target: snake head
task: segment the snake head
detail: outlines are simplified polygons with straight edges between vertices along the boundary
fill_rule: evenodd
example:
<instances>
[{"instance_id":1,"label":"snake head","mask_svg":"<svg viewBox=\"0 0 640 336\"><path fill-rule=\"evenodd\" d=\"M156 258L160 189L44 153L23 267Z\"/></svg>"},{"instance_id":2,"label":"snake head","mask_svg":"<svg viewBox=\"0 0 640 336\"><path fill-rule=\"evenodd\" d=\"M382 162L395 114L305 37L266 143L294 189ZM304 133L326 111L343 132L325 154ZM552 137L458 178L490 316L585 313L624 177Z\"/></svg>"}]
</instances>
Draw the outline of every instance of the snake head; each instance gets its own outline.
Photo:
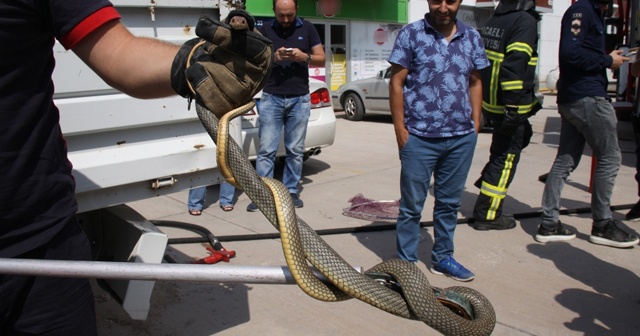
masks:
<instances>
[{"instance_id":1,"label":"snake head","mask_svg":"<svg viewBox=\"0 0 640 336\"><path fill-rule=\"evenodd\" d=\"M249 13L244 10L232 10L230 12L225 20L225 23L229 24L233 29L238 31L245 30L253 31L255 27L255 21L253 17Z\"/></svg>"}]
</instances>

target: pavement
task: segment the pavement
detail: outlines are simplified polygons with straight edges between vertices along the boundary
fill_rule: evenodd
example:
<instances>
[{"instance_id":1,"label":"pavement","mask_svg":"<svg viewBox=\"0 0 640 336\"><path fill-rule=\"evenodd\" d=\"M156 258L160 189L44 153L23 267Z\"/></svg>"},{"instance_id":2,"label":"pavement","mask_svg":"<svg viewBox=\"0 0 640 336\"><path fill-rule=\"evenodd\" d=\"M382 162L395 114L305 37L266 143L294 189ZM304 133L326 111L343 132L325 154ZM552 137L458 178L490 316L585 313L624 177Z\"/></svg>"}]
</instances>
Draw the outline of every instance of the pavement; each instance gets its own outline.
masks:
<instances>
[{"instance_id":1,"label":"pavement","mask_svg":"<svg viewBox=\"0 0 640 336\"><path fill-rule=\"evenodd\" d=\"M497 321L493 335L640 335L640 247L620 249L591 244L588 240L591 226L590 212L572 211L561 217L562 222L577 232L576 240L541 244L533 239L539 223L538 215L544 186L537 177L549 171L556 153L560 126L554 95L547 93L543 110L531 119L535 131L531 143L525 150L505 202L505 213L535 215L520 219L515 229L503 231L477 231L465 224L458 225L455 236L455 258L477 275L473 282L463 283L428 272L430 252L433 241L431 227L422 229L418 267L424 271L432 285L437 287L466 286L481 292L490 300L496 312ZM96 286L95 293L100 335L333 335L438 335L437 331L421 322L396 317L355 299L334 303L320 302L308 296L295 285L156 282L148 318L143 321L132 320L110 295ZM399 180L400 164L390 116L372 115L359 122L350 122L337 112L337 130L335 143L307 161L304 166L301 196L306 205L296 213L316 230L358 227L388 227L389 223L375 222L344 216L342 210L350 205L349 200L358 194L374 200L399 200ZM244 235L276 232L260 212L250 213L244 210L251 200L238 190L236 208L231 212L223 212L217 204L218 186L209 187L204 215L197 217L187 214L187 191L128 204L149 219L188 222L206 227L217 236ZM384 260L395 258L395 231L388 230L322 236L348 263L368 269ZM630 206L638 201L635 173L634 141L630 122L620 121L619 126L620 146L623 152L623 163L617 178L612 200L615 219L622 219ZM285 266L279 238L262 240L223 242L224 247L238 254L228 264ZM589 185L592 153L587 148L577 169L571 174L562 194L562 209L588 209L590 204ZM481 133L462 201L460 220L470 218L478 191L473 185L489 156L491 133ZM206 250L199 244L182 244L168 246L166 253L179 263L206 256ZM427 198L422 221L432 221L433 194ZM170 238L194 236L188 232L162 227ZM622 226L637 233L640 223L623 222ZM220 267L216 264L202 267Z\"/></svg>"}]
</instances>

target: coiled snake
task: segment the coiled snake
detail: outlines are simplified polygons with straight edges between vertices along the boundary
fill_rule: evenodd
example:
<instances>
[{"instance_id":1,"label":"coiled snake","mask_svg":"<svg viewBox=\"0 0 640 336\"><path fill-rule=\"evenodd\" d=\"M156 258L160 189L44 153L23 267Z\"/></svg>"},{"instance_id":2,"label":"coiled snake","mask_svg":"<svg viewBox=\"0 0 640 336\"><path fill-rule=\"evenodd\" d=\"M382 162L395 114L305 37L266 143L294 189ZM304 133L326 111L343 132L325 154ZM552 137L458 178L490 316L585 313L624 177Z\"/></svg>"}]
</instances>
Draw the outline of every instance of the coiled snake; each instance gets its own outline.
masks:
<instances>
[{"instance_id":1,"label":"coiled snake","mask_svg":"<svg viewBox=\"0 0 640 336\"><path fill-rule=\"evenodd\" d=\"M222 174L228 182L242 189L280 233L286 263L299 287L306 293L316 299L326 301L338 301L353 297L389 313L409 319L420 320L445 335L490 335L494 328L496 320L494 309L488 299L478 292L468 287L432 288L424 274L412 263L400 260L391 260L385 261L362 273L358 272L322 239L316 233L309 225L296 215L288 190L278 181L259 177L239 146L228 135L228 121L252 109L256 104L252 101L227 113L218 121L215 115L196 103L196 111L206 130L216 143L218 165ZM453 294L469 304L471 317L465 318L455 313L438 300L436 293L440 295ZM309 268L308 263L312 265L329 280L330 285L318 279ZM397 289L383 285L375 279L381 276L391 278Z\"/></svg>"}]
</instances>

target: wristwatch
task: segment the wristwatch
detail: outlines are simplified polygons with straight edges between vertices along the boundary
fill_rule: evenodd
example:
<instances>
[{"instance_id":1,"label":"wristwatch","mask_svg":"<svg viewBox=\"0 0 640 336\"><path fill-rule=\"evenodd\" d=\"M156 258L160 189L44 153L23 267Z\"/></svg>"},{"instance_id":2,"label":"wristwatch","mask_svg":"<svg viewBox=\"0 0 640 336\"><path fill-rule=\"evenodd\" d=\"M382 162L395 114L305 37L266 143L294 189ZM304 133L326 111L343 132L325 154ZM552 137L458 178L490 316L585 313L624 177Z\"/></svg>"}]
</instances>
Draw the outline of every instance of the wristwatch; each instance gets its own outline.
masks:
<instances>
[{"instance_id":1,"label":"wristwatch","mask_svg":"<svg viewBox=\"0 0 640 336\"><path fill-rule=\"evenodd\" d=\"M310 63L312 59L311 54L307 54L307 58L305 62L307 63L305 64L310 64Z\"/></svg>"}]
</instances>

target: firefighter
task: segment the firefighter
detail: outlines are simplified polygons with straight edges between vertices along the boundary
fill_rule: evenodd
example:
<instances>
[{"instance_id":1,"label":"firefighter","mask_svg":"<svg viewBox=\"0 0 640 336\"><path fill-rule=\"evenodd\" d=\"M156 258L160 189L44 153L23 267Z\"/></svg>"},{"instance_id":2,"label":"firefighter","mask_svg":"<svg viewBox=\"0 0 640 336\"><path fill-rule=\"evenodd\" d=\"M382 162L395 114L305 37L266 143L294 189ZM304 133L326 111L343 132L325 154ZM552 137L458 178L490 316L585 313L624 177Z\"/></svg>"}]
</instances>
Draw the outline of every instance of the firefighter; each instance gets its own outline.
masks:
<instances>
[{"instance_id":1,"label":"firefighter","mask_svg":"<svg viewBox=\"0 0 640 336\"><path fill-rule=\"evenodd\" d=\"M469 224L477 230L497 230L512 229L517 225L513 216L503 214L503 203L510 185L513 180L522 150L527 146L533 133L528 119L542 107L535 96L535 72L538 55L537 50L538 37L537 26L540 16L535 10L535 0L501 0L497 6L494 13L480 30L483 39L485 50L491 65L482 70L483 96L482 108L484 117L489 119L493 128L489 160L475 184L480 190L473 212L474 221Z\"/></svg>"}]
</instances>

